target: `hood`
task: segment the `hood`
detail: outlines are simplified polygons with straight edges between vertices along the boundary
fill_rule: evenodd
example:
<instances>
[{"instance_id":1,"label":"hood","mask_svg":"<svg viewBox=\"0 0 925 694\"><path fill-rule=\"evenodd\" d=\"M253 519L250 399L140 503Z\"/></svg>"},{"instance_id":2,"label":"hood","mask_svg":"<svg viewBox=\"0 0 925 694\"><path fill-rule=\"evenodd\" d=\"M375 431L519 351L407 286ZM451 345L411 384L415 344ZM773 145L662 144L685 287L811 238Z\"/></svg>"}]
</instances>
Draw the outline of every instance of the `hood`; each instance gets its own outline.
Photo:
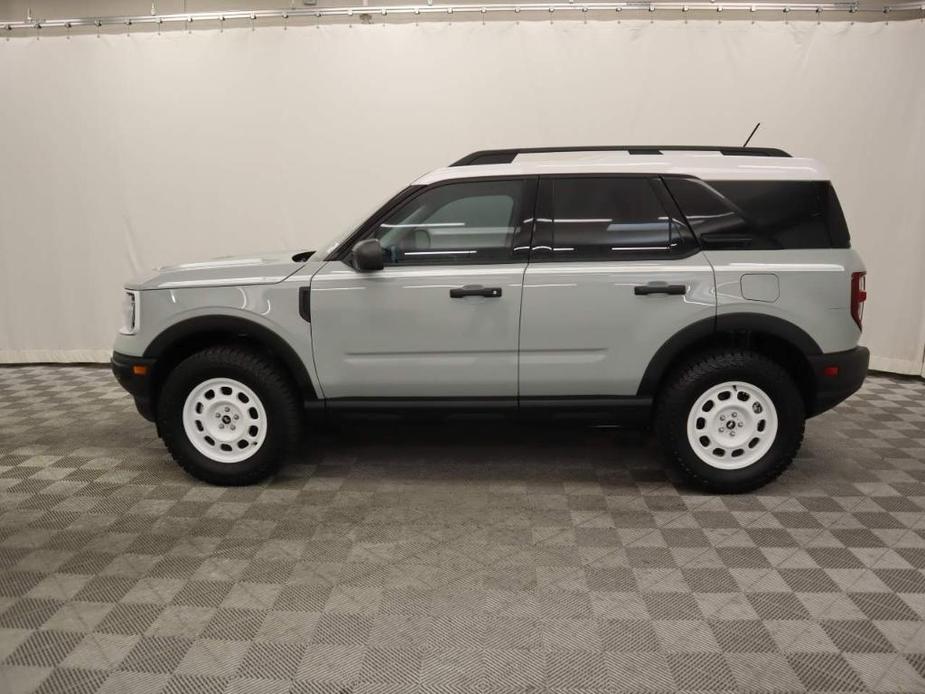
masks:
<instances>
[{"instance_id":1,"label":"hood","mask_svg":"<svg viewBox=\"0 0 925 694\"><path fill-rule=\"evenodd\" d=\"M174 289L211 286L225 286L273 284L283 281L301 268L314 252L308 251L290 251L231 257L223 257L212 260L160 267L152 272L137 278L126 284L126 288L142 290L151 289Z\"/></svg>"}]
</instances>

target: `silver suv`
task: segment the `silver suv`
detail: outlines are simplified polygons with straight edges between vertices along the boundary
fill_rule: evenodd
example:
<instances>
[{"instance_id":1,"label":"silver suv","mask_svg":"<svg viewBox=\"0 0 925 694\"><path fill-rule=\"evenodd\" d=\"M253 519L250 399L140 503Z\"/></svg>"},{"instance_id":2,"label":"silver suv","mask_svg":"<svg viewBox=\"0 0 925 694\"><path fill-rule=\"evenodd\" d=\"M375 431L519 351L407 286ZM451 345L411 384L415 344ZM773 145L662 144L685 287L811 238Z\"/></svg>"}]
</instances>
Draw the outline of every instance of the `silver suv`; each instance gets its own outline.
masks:
<instances>
[{"instance_id":1,"label":"silver suv","mask_svg":"<svg viewBox=\"0 0 925 694\"><path fill-rule=\"evenodd\" d=\"M782 473L799 449L806 419L829 409L857 390L866 375L869 352L859 345L866 276L827 173L818 163L774 149L652 146L519 149L477 152L417 180L373 213L364 223L324 250L237 258L169 267L126 285L124 326L116 341L111 368L182 467L200 479L219 484L248 484L269 475L292 449L310 413L468 413L580 417L636 426L652 425L672 462L696 485L717 492L741 492L759 487Z\"/></svg>"}]
</instances>

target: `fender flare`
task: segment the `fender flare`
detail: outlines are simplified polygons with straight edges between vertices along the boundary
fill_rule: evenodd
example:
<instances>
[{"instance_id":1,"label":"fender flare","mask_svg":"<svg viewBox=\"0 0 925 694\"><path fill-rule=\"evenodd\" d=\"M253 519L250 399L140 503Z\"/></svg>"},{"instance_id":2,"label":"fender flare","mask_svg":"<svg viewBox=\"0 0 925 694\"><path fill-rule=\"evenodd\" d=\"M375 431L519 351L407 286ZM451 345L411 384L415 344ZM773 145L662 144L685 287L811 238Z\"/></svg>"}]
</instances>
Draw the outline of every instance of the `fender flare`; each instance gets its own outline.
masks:
<instances>
[{"instance_id":1,"label":"fender flare","mask_svg":"<svg viewBox=\"0 0 925 694\"><path fill-rule=\"evenodd\" d=\"M197 335L223 333L246 337L262 344L280 359L295 379L300 392L307 398L316 399L316 391L304 363L289 343L272 330L246 318L226 315L209 315L190 318L178 322L165 329L153 339L144 352L144 358L158 359L180 342Z\"/></svg>"},{"instance_id":2,"label":"fender flare","mask_svg":"<svg viewBox=\"0 0 925 694\"><path fill-rule=\"evenodd\" d=\"M716 335L742 333L759 333L775 337L790 344L806 357L821 354L822 350L816 341L801 328L786 320L765 314L747 313L729 313L698 321L687 326L676 333L663 344L652 357L645 371L636 395L651 397L655 396L662 378L674 362L692 347Z\"/></svg>"}]
</instances>

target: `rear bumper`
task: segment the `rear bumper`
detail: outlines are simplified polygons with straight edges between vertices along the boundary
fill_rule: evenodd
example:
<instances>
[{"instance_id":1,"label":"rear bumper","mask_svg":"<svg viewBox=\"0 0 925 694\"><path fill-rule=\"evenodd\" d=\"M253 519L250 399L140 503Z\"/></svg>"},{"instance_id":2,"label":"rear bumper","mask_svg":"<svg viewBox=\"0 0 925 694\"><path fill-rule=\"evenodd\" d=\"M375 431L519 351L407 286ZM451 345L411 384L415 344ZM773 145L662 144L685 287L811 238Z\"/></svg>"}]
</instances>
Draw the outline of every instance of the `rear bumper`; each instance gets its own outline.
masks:
<instances>
[{"instance_id":1,"label":"rear bumper","mask_svg":"<svg viewBox=\"0 0 925 694\"><path fill-rule=\"evenodd\" d=\"M857 347L849 351L810 356L808 359L813 373L815 398L807 416L815 416L830 409L854 394L861 386L867 374L869 361L869 350L864 347Z\"/></svg>"},{"instance_id":2,"label":"rear bumper","mask_svg":"<svg viewBox=\"0 0 925 694\"><path fill-rule=\"evenodd\" d=\"M116 379L125 390L132 395L139 413L147 419L153 421L153 371L155 359L139 357L113 352L111 360L111 368Z\"/></svg>"}]
</instances>

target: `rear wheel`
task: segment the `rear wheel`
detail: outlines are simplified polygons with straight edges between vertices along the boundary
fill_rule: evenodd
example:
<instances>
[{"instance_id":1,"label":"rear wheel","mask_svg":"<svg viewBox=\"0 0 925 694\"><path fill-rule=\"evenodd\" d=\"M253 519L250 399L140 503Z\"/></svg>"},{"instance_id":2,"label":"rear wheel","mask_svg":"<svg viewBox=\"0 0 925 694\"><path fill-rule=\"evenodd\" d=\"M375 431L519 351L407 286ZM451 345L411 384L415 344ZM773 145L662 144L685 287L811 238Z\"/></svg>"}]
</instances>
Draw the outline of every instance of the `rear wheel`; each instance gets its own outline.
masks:
<instances>
[{"instance_id":1,"label":"rear wheel","mask_svg":"<svg viewBox=\"0 0 925 694\"><path fill-rule=\"evenodd\" d=\"M273 473L297 441L300 420L296 393L284 372L269 360L246 349L217 346L192 355L178 365L169 375L158 400L158 423L163 440L178 464L195 477L214 484L239 485L254 483Z\"/></svg>"},{"instance_id":2,"label":"rear wheel","mask_svg":"<svg viewBox=\"0 0 925 694\"><path fill-rule=\"evenodd\" d=\"M655 426L660 441L669 456L686 478L701 488L722 493L744 492L758 488L776 478L791 462L802 441L805 417L804 402L791 376L777 363L758 353L736 350L703 353L674 372L660 394L657 406Z\"/></svg>"}]
</instances>

